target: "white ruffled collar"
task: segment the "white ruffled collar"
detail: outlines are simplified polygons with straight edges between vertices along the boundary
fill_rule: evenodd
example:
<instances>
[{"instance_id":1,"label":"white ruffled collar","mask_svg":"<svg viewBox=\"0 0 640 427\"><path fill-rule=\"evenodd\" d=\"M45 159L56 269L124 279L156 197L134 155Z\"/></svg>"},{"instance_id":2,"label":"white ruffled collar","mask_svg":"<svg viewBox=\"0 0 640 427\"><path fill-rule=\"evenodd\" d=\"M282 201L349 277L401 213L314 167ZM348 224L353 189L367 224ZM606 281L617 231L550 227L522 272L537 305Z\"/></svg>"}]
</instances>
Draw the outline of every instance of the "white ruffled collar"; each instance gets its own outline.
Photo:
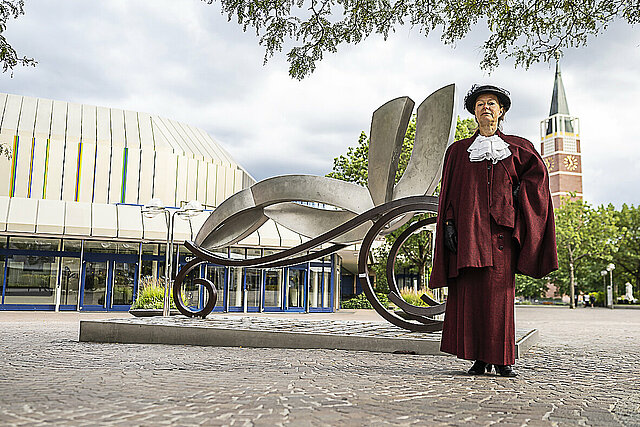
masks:
<instances>
[{"instance_id":1,"label":"white ruffled collar","mask_svg":"<svg viewBox=\"0 0 640 427\"><path fill-rule=\"evenodd\" d=\"M490 160L494 164L510 156L511 152L509 149L509 144L504 141L499 135L495 134L489 137L478 134L473 142L467 150L469 153L469 160L472 162L477 162L486 160Z\"/></svg>"}]
</instances>

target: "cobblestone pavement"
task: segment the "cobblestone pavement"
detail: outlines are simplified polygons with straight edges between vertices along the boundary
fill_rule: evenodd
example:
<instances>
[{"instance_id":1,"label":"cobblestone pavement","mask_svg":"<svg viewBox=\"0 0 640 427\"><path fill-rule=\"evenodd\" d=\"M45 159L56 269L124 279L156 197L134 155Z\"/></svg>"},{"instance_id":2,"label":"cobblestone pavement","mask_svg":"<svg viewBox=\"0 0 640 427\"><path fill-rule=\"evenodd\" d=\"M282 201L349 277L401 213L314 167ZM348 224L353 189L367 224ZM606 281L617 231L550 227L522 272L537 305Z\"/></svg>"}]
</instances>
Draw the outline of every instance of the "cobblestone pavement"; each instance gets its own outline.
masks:
<instances>
[{"instance_id":1,"label":"cobblestone pavement","mask_svg":"<svg viewBox=\"0 0 640 427\"><path fill-rule=\"evenodd\" d=\"M153 425L157 424L206 425L482 425L497 423L504 425L640 425L640 310L576 309L545 307L517 307L517 328L540 329L540 341L516 366L520 376L514 379L491 376L472 377L465 374L471 363L444 356L422 356L329 350L298 350L78 343L78 319L95 318L91 314L17 313L0 312L0 425L58 424L63 425Z\"/></svg>"}]
</instances>

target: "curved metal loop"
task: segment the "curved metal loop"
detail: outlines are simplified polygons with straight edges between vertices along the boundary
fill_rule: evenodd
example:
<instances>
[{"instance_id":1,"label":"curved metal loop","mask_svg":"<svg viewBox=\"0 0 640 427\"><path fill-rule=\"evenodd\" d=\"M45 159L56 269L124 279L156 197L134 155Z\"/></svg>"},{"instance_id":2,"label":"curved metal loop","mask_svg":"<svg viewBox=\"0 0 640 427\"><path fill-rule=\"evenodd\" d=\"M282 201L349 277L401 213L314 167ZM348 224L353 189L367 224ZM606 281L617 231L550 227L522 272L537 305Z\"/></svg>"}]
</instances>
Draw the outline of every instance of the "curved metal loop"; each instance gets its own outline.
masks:
<instances>
[{"instance_id":1,"label":"curved metal loop","mask_svg":"<svg viewBox=\"0 0 640 427\"><path fill-rule=\"evenodd\" d=\"M205 278L195 278L193 283L204 286L207 291L208 297L207 303L201 310L193 311L184 305L181 295L181 291L182 285L187 275L196 267L206 261L199 258L195 258L182 267L179 272L174 281L173 288L173 299L177 309L182 314L188 317L200 317L204 318L213 311L217 301L217 291L212 282Z\"/></svg>"},{"instance_id":2,"label":"curved metal loop","mask_svg":"<svg viewBox=\"0 0 640 427\"><path fill-rule=\"evenodd\" d=\"M211 262L227 266L250 267L276 267L292 265L332 253L345 246L341 244L337 244L330 248L311 254L311 258L292 258L287 261L286 259L308 250L329 242L336 237L352 230L368 221L373 221L391 210L401 207L407 212L428 210L433 212L433 206L437 210L438 198L431 196L413 196L393 201L373 208L335 228L324 233L306 242L294 247L268 256L250 259L236 260L221 257L206 249L192 242L186 242L185 246L198 257ZM284 262L275 264L276 261Z\"/></svg>"},{"instance_id":3,"label":"curved metal loop","mask_svg":"<svg viewBox=\"0 0 640 427\"><path fill-rule=\"evenodd\" d=\"M359 254L358 267L359 279L366 296L376 311L384 318L395 325L412 331L427 332L442 330L442 322L427 316L444 312L444 305L426 308L414 306L405 302L400 298L393 271L398 250L412 232L427 223L434 222L435 218L418 221L403 232L392 249L392 262L386 266L391 269L391 288L390 297L405 313L401 316L388 311L376 297L369 279L367 262L368 254L375 239L390 222L411 212L437 212L438 198L431 196L412 196L406 198L392 201L376 207L315 238L295 247L268 256L247 260L236 260L220 257L190 241L184 244L196 257L180 269L173 286L173 295L176 306L181 313L189 317L205 317L214 309L217 298L217 291L211 282L203 278L196 279L196 283L205 286L209 296L207 306L198 311L192 311L184 306L181 297L181 287L188 273L203 262L211 262L227 266L247 266L264 268L294 265L327 255L341 249L345 245L337 244L313 253L297 256L298 254L328 242L336 236L349 231L371 220L373 225L366 234Z\"/></svg>"},{"instance_id":4,"label":"curved metal loop","mask_svg":"<svg viewBox=\"0 0 640 427\"><path fill-rule=\"evenodd\" d=\"M331 254L345 247L347 245L337 244L321 250L298 257L287 258L280 253L263 257L239 260L217 256L209 251L196 246L193 242L187 241L184 246L198 257L210 262L223 266L234 267L246 267L273 268L290 266L299 264ZM265 259L274 259L277 261L265 262Z\"/></svg>"},{"instance_id":5,"label":"curved metal loop","mask_svg":"<svg viewBox=\"0 0 640 427\"><path fill-rule=\"evenodd\" d=\"M418 316L408 312L407 318L416 320L418 323L406 319L390 311L380 303L376 296L369 278L369 271L367 263L370 249L376 237L388 222L410 211L416 211L437 212L437 204L423 204L419 210L409 205L401 206L391 210L376 221L367 234L364 239L360 250L358 262L358 276L363 290L367 298L375 310L384 318L391 323L402 328L417 332L432 332L442 330L442 321L430 318L426 316Z\"/></svg>"},{"instance_id":6,"label":"curved metal loop","mask_svg":"<svg viewBox=\"0 0 640 427\"><path fill-rule=\"evenodd\" d=\"M438 303L434 306L428 307L417 306L406 302L402 297L396 282L395 274L395 264L398 252L402 246L415 231L427 225L435 223L438 220L436 216L420 220L412 224L399 235L390 250L387 261L386 270L387 281L390 291L389 297L391 301L408 314L419 316L431 316L441 314L445 312L446 307L445 303Z\"/></svg>"}]
</instances>

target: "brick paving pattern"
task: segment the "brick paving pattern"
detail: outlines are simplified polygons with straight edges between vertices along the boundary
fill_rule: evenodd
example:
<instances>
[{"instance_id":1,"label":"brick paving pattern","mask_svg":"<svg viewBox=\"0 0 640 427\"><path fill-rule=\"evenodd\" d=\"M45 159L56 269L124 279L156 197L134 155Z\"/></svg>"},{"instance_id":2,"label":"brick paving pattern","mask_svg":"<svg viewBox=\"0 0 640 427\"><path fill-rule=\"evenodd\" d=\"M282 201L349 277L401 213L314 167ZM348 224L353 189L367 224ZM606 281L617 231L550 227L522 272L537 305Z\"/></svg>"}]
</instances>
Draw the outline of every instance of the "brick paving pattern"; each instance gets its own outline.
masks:
<instances>
[{"instance_id":1,"label":"brick paving pattern","mask_svg":"<svg viewBox=\"0 0 640 427\"><path fill-rule=\"evenodd\" d=\"M0 425L154 425L158 424L185 425L464 425L640 425L640 310L576 309L544 307L517 307L517 328L540 330L540 340L516 366L520 377L511 379L489 375L474 377L465 374L471 363L451 357L326 350L304 350L78 343L78 321L91 315L40 313L0 313Z\"/></svg>"}]
</instances>

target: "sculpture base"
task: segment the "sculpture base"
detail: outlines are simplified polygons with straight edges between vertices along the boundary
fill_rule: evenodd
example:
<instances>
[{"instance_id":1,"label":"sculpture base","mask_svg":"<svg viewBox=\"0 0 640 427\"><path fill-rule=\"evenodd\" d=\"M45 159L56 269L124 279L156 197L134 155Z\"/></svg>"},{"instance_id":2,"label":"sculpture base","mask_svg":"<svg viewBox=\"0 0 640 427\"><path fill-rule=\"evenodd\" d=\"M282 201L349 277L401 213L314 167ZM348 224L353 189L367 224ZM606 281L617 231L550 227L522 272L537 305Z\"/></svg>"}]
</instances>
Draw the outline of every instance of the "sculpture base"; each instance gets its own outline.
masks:
<instances>
[{"instance_id":1,"label":"sculpture base","mask_svg":"<svg viewBox=\"0 0 640 427\"><path fill-rule=\"evenodd\" d=\"M171 316L170 318L158 317L102 320L81 320L80 325L80 341L87 342L188 345L231 347L330 349L409 354L436 355L446 355L439 350L441 333L421 333L411 332L382 321L308 320L304 319L226 316L213 316L207 319L195 319L182 316ZM528 331L520 330L516 332L516 353L519 358L533 345L538 341L539 335L537 329Z\"/></svg>"}]
</instances>

